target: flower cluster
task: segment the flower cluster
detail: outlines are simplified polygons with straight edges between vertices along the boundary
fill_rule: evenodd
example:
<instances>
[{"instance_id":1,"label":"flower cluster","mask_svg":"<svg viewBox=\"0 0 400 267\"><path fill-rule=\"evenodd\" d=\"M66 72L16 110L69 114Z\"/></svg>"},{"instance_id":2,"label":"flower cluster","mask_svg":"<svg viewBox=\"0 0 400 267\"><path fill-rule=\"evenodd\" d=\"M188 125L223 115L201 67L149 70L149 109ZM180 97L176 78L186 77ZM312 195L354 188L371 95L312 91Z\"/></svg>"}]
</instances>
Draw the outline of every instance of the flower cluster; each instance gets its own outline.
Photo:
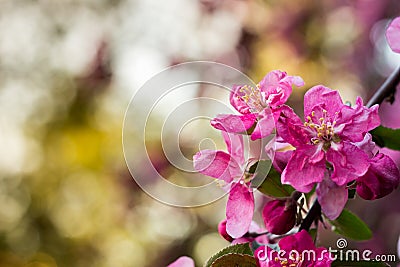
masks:
<instances>
[{"instance_id":1,"label":"flower cluster","mask_svg":"<svg viewBox=\"0 0 400 267\"><path fill-rule=\"evenodd\" d=\"M372 131L380 125L377 105L365 106L361 98L357 97L353 105L343 102L339 92L322 85L313 86L304 94L304 119L300 118L286 103L292 92L292 86L304 86L303 78L296 76L290 76L286 72L275 70L267 74L256 86L240 85L233 87L230 96L230 103L240 114L221 114L211 120L211 124L215 129L220 130L228 151L202 150L193 156L195 170L222 182L229 195L226 207L226 218L218 225L218 231L222 237L233 244L252 243L255 265L262 267L297 266L331 266L332 258L325 248L316 248L308 231L312 223L327 218L332 224L342 214L350 214L342 211L350 196L356 194L365 200L375 200L390 194L400 184L400 172L393 160L388 156L382 153L373 140ZM245 158L244 136L249 135L252 142L272 135L276 134L264 149L272 164L276 180L267 175L266 180L257 189L272 198L266 201L262 211L263 227L258 226L253 220L255 209L255 199L253 179L259 174L254 170L264 158ZM400 52L400 18L396 18L389 26L386 34L388 42L393 51ZM187 257L182 257L170 265L175 267L194 266L194 261ZM285 194L270 195L267 186L277 186L278 189L283 190ZM310 208L303 202L310 203L314 199L314 205ZM302 255L313 255L313 258L306 258ZM290 252L284 256L282 252Z\"/></svg>"},{"instance_id":2,"label":"flower cluster","mask_svg":"<svg viewBox=\"0 0 400 267\"><path fill-rule=\"evenodd\" d=\"M362 99L358 96L353 107L343 102L338 92L321 85L315 86L306 92L304 99L304 118L303 122L290 106L284 105L292 90L292 85L304 85L303 80L297 76L288 76L285 72L271 71L256 87L242 86L233 87L230 97L230 102L241 114L219 115L211 121L212 126L221 131L229 152L206 150L200 151L194 157L194 166L197 171L230 184L226 215L226 232L233 238L239 238L248 232L254 212L254 196L249 186L252 176L248 169L249 163L244 160L243 133L250 134L252 141L270 135L275 126L279 145L288 147L285 152L276 152L274 166L281 171L281 183L290 185L299 192L307 193L314 189L318 200L326 217L333 220L339 216L347 202L349 189L355 188L359 196L370 200L380 198L392 192L399 184L399 171L391 158L378 152L369 132L379 125L378 104L369 108L364 105ZM295 223L296 205L277 200L266 204L263 213L264 220L268 231L274 234L283 234L291 230Z\"/></svg>"},{"instance_id":3,"label":"flower cluster","mask_svg":"<svg viewBox=\"0 0 400 267\"><path fill-rule=\"evenodd\" d=\"M197 171L226 183L229 194L226 209L226 219L219 225L219 232L226 240L236 243L252 241L246 234L257 232L251 229L255 205L251 182L254 175L249 169L254 159L245 160L244 156L243 135L250 135L251 140L265 138L276 130L276 136L273 147L284 148L277 151L273 163L275 170L281 174L281 183L290 185L296 192L290 197L271 200L265 204L262 214L265 225L264 233L283 236L294 228L302 215L297 200L302 193L308 193L314 190L324 216L334 221L341 213L347 201L350 190L356 191L360 197L371 200L383 197L390 193L399 185L400 179L399 170L391 158L379 152L369 132L380 125L380 119L378 115L378 104L367 108L359 96L353 105L345 104L338 92L321 85L315 86L308 90L304 97L304 120L300 119L293 109L285 104L291 94L293 85L304 86L303 80L297 76L290 76L281 71L272 71L266 75L256 87L245 86L235 86L230 95L230 103L240 114L227 114L219 115L211 121L211 125L222 132L228 152L208 150L199 151L194 157L194 166ZM265 149L268 154L271 148L270 143ZM261 266L282 266L274 264ZM280 242L285 245L285 238ZM304 233L299 234L304 239Z\"/></svg>"}]
</instances>

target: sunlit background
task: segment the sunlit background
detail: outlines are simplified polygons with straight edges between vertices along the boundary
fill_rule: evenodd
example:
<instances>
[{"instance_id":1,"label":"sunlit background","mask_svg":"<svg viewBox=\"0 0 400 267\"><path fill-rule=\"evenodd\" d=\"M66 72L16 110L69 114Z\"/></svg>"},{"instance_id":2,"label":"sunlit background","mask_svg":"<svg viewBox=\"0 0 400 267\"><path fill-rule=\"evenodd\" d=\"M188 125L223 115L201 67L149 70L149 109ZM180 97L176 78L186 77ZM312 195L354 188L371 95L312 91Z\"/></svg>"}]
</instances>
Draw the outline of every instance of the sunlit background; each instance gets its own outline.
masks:
<instances>
[{"instance_id":1,"label":"sunlit background","mask_svg":"<svg viewBox=\"0 0 400 267\"><path fill-rule=\"evenodd\" d=\"M354 102L355 96L361 95L366 101L400 62L400 56L391 52L384 37L384 30L391 18L400 15L400 2L396 0L333 0L325 1L303 0L299 1L285 0L131 0L35 0L0 0L0 266L61 267L71 266L144 267L165 266L181 255L191 255L200 266L209 256L229 243L218 236L216 225L224 217L225 199L201 208L174 208L158 202L141 191L130 175L124 160L122 148L122 123L129 100L145 81L168 66L191 60L210 60L225 63L244 72L257 82L270 70L279 69L304 77L306 87L294 91L289 103L301 114L303 93L311 86L322 83L341 92L343 98ZM400 230L400 195L398 191L385 199L373 202L354 200L348 205L369 224L375 233L374 240L357 245L378 253L395 253ZM156 168L167 176L178 175L163 155L158 136L149 142L149 152ZM389 104L384 104L384 124L393 127L400 127L398 112L393 112ZM325 231L320 239L325 246L335 244L336 236ZM198 151L198 143L185 143L187 155ZM205 123L196 133L211 131Z\"/></svg>"}]
</instances>

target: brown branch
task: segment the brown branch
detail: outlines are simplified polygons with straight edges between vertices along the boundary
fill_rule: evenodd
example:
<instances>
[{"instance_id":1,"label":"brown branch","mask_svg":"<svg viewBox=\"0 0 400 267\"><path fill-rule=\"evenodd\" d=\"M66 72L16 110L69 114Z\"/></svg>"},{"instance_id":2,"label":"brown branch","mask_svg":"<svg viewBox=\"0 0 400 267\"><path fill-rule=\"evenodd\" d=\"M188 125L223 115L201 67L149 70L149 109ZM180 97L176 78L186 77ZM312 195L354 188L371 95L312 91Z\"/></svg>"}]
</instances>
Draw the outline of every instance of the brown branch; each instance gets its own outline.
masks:
<instances>
[{"instance_id":1,"label":"brown branch","mask_svg":"<svg viewBox=\"0 0 400 267\"><path fill-rule=\"evenodd\" d=\"M299 231L303 230L303 229L307 231L309 230L312 224L312 223L321 218L321 207L317 199L316 199L311 207L302 223L301 223Z\"/></svg>"},{"instance_id":2,"label":"brown branch","mask_svg":"<svg viewBox=\"0 0 400 267\"><path fill-rule=\"evenodd\" d=\"M368 102L366 106L370 107L376 104L380 104L387 98L389 98L390 103L393 104L394 100L394 95L396 91L397 86L400 82L400 67L398 67L385 81L382 85L375 93Z\"/></svg>"}]
</instances>

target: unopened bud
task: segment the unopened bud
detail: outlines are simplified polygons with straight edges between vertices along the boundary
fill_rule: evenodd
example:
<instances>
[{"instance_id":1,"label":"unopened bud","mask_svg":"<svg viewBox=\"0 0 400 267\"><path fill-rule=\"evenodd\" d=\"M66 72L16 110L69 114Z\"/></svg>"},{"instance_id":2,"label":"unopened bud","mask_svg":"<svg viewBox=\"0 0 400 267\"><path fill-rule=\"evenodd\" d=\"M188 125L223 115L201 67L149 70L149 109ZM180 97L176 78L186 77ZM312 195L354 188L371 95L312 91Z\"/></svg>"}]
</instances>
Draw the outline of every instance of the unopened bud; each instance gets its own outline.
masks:
<instances>
[{"instance_id":1,"label":"unopened bud","mask_svg":"<svg viewBox=\"0 0 400 267\"><path fill-rule=\"evenodd\" d=\"M233 238L227 233L226 228L226 223L227 223L226 219L222 221L221 221L218 226L218 231L221 236L226 240L230 242L231 242L235 239Z\"/></svg>"},{"instance_id":2,"label":"unopened bud","mask_svg":"<svg viewBox=\"0 0 400 267\"><path fill-rule=\"evenodd\" d=\"M264 208L262 214L267 231L273 234L281 235L286 233L291 230L294 226L296 221L296 210L297 210L295 201L292 199L285 200L273 200L267 203Z\"/></svg>"},{"instance_id":3,"label":"unopened bud","mask_svg":"<svg viewBox=\"0 0 400 267\"><path fill-rule=\"evenodd\" d=\"M396 165L390 157L386 155L382 154L378 154L370 160L370 166L366 174L361 177L357 179L357 186L356 190L358 195L367 200L372 200L381 198L389 194L398 187L400 180L400 174L398 169Z\"/></svg>"}]
</instances>

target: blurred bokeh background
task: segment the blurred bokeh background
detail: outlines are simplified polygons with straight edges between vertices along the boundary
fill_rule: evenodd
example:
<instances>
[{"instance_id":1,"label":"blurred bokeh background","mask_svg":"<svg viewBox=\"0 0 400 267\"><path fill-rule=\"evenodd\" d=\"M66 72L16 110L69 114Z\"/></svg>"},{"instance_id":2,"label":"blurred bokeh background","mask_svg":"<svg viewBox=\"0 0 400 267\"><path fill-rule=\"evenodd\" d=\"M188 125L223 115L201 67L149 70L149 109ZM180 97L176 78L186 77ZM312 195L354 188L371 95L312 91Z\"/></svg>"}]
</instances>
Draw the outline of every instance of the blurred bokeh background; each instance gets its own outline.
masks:
<instances>
[{"instance_id":1,"label":"blurred bokeh background","mask_svg":"<svg viewBox=\"0 0 400 267\"><path fill-rule=\"evenodd\" d=\"M209 256L229 243L218 236L216 225L224 217L225 199L201 208L174 208L158 202L141 191L130 175L123 158L121 133L125 109L135 91L148 79L168 66L185 61L206 60L221 62L241 70L257 82L270 70L279 69L304 77L306 87L294 91L289 103L301 114L302 96L307 88L317 84L324 84L341 92L343 98L352 101L360 94L366 101L400 62L400 56L390 51L384 37L385 28L391 18L400 15L400 1L396 0L299 0L164 0L0 0L0 266L62 267L71 266L144 266L165 266L181 255L191 255L200 266ZM400 195L398 191L385 199L373 202L354 200L348 205L369 224L376 234L373 240L360 245L377 253L395 254L400 230ZM163 155L157 135L149 144L154 165L167 176L176 173ZM399 117L387 103L382 110L384 124L400 128ZM324 232L321 239L326 246L335 244L335 235ZM198 144L187 142L187 155L196 152Z\"/></svg>"}]
</instances>

